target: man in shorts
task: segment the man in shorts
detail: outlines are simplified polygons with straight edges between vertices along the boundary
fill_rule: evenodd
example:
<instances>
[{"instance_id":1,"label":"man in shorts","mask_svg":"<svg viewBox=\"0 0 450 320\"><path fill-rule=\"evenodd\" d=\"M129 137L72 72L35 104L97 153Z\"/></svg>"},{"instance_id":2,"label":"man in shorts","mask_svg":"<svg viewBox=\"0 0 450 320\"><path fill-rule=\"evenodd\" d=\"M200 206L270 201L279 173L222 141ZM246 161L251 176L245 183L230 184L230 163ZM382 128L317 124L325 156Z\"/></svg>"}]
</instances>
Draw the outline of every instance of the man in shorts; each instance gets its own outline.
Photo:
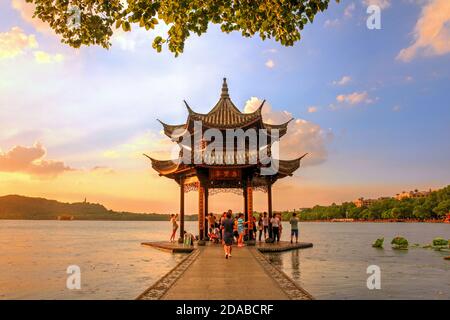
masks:
<instances>
[{"instance_id":1,"label":"man in shorts","mask_svg":"<svg viewBox=\"0 0 450 320\"><path fill-rule=\"evenodd\" d=\"M299 218L298 220L297 215L294 211L293 215L290 220L291 230L291 243L293 243L293 238L295 234L296 242L297 244L298 242L298 228Z\"/></svg>"}]
</instances>

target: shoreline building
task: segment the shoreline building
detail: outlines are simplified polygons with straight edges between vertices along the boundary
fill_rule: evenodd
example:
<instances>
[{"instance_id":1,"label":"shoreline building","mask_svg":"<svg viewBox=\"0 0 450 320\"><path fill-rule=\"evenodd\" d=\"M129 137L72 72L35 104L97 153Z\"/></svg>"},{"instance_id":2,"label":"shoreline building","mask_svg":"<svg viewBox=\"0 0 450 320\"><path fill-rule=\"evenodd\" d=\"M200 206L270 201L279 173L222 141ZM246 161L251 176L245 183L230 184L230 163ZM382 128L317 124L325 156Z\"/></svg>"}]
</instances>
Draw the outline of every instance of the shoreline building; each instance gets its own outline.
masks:
<instances>
[{"instance_id":1,"label":"shoreline building","mask_svg":"<svg viewBox=\"0 0 450 320\"><path fill-rule=\"evenodd\" d=\"M418 189L415 189L415 190L407 192L405 191L403 191L395 196L395 197L397 200L401 200L407 198L421 198L426 197L431 194L432 190L430 189L427 191L418 191Z\"/></svg>"},{"instance_id":2,"label":"shoreline building","mask_svg":"<svg viewBox=\"0 0 450 320\"><path fill-rule=\"evenodd\" d=\"M170 125L160 121L167 136L180 147L178 159L158 160L146 155L151 161L152 168L157 171L159 175L173 180L179 185L180 199L180 239L184 235L185 203L185 193L191 191L198 191L199 238L203 239L207 237L205 218L208 211L209 196L222 192L233 192L243 196L243 210L247 222L252 221L253 209L253 192L258 190L267 193L268 214L272 214L272 186L279 179L290 176L299 168L301 160L306 155L290 160L280 160L277 154L272 153L272 144L286 134L288 125L291 120L281 124L270 124L263 121L262 114L263 102L258 109L251 113L243 113L232 102L229 95L226 79L224 77L220 99L216 105L206 114L198 113L192 110L185 100L188 116L185 123L177 125ZM245 134L243 140L239 140L241 136L233 136L231 149L228 141L221 146L215 143L218 136L227 136L231 130L236 135L240 132ZM256 149L251 146L252 132L256 132ZM249 229L250 237L253 230Z\"/></svg>"},{"instance_id":3,"label":"shoreline building","mask_svg":"<svg viewBox=\"0 0 450 320\"><path fill-rule=\"evenodd\" d=\"M356 207L360 208L363 207L367 207L371 205L372 204L378 200L374 199L365 199L362 197L359 198L353 201Z\"/></svg>"}]
</instances>

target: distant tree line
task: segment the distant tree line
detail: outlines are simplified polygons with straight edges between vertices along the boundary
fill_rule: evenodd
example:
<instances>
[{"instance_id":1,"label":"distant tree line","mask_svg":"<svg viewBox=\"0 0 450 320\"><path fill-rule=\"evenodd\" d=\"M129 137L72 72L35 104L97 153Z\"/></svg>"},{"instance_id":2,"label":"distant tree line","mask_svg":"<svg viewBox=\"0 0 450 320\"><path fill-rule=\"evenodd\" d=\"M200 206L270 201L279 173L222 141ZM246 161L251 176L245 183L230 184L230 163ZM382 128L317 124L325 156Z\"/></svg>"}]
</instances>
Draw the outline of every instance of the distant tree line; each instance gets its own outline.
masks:
<instances>
[{"instance_id":1,"label":"distant tree line","mask_svg":"<svg viewBox=\"0 0 450 320\"><path fill-rule=\"evenodd\" d=\"M141 221L169 221L169 214L145 213L119 212L109 210L100 204L87 202L63 203L58 201L41 198L37 198L14 195L0 197L0 219L19 220L54 220L61 216L71 216L75 220L98 220ZM197 220L197 215L186 215L184 220L188 221Z\"/></svg>"},{"instance_id":2,"label":"distant tree line","mask_svg":"<svg viewBox=\"0 0 450 320\"><path fill-rule=\"evenodd\" d=\"M303 209L300 214L301 220L320 220L350 218L360 220L395 219L407 219L428 220L433 219L442 220L450 211L450 185L439 190L433 191L427 196L420 198L406 198L399 200L393 198L381 199L374 202L368 206L358 207L352 202L345 202L339 205L334 203L329 206L323 206L317 205L311 208ZM283 219L289 219L293 212L282 212Z\"/></svg>"}]
</instances>

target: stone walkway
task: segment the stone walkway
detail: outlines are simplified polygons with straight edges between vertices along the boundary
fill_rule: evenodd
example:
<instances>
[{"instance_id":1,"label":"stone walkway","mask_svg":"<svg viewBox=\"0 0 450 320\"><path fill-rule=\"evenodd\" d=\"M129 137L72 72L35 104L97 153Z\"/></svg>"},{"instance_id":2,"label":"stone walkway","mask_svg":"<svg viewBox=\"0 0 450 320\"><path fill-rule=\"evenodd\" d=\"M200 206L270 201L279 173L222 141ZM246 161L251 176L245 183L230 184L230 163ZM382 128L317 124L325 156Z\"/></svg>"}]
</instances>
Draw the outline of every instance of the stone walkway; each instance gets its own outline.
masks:
<instances>
[{"instance_id":1,"label":"stone walkway","mask_svg":"<svg viewBox=\"0 0 450 320\"><path fill-rule=\"evenodd\" d=\"M160 298L168 300L208 300L274 300L307 299L313 298L308 293L297 286L283 274L280 276L280 271L274 268L268 268L264 266L264 258L261 253L256 252L255 248L247 247L241 248L233 247L232 258L227 260L224 256L223 248L216 246L199 248L199 254L180 276ZM289 291L281 289L286 286L286 281L290 283ZM140 299L146 299L145 294ZM267 272L274 273L273 277Z\"/></svg>"}]
</instances>

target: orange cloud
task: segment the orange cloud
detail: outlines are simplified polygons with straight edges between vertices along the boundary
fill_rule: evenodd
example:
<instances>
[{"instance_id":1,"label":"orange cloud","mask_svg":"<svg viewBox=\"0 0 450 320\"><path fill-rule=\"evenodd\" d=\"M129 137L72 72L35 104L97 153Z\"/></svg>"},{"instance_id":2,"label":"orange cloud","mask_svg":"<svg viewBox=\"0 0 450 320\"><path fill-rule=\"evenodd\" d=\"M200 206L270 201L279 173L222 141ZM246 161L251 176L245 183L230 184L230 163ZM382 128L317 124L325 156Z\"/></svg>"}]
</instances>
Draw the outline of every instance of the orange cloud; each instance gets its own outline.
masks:
<instances>
[{"instance_id":1,"label":"orange cloud","mask_svg":"<svg viewBox=\"0 0 450 320\"><path fill-rule=\"evenodd\" d=\"M318 111L318 107L314 106L309 106L308 109L308 113L314 113Z\"/></svg>"},{"instance_id":2,"label":"orange cloud","mask_svg":"<svg viewBox=\"0 0 450 320\"><path fill-rule=\"evenodd\" d=\"M333 85L343 86L347 84L352 80L350 76L343 76L341 79L333 81Z\"/></svg>"},{"instance_id":3,"label":"orange cloud","mask_svg":"<svg viewBox=\"0 0 450 320\"><path fill-rule=\"evenodd\" d=\"M444 55L450 52L450 1L446 0L432 0L425 5L422 10L421 16L417 22L413 33L415 38L414 43L410 46L401 50L397 56L397 59L406 62L413 60L417 55L432 56Z\"/></svg>"},{"instance_id":4,"label":"orange cloud","mask_svg":"<svg viewBox=\"0 0 450 320\"><path fill-rule=\"evenodd\" d=\"M53 55L43 51L35 51L34 53L35 61L40 64L44 64L59 63L63 61L64 60L64 56L61 54L55 54Z\"/></svg>"},{"instance_id":5,"label":"orange cloud","mask_svg":"<svg viewBox=\"0 0 450 320\"><path fill-rule=\"evenodd\" d=\"M270 69L271 69L275 67L275 62L271 59L270 59L266 61L265 66Z\"/></svg>"},{"instance_id":6,"label":"orange cloud","mask_svg":"<svg viewBox=\"0 0 450 320\"><path fill-rule=\"evenodd\" d=\"M30 147L16 146L5 153L0 152L0 171L7 172L20 172L40 176L49 176L53 177L66 171L74 170L63 163L64 162L44 159L46 151L42 145L37 142L34 146Z\"/></svg>"},{"instance_id":7,"label":"orange cloud","mask_svg":"<svg viewBox=\"0 0 450 320\"><path fill-rule=\"evenodd\" d=\"M313 123L302 119L297 119L289 124L287 134L281 138L279 144L280 158L285 159L292 159L302 155L305 153L309 153L307 157L301 163L306 166L318 164L324 162L327 158L327 151L326 144L328 140L332 139L333 135L330 131L322 129L319 125ZM271 124L278 124L283 123L292 118L292 114L286 111L273 111L271 105L267 101L264 105L262 113L264 121ZM243 112L253 112L261 105L262 101L255 97L253 97L246 102Z\"/></svg>"},{"instance_id":8,"label":"orange cloud","mask_svg":"<svg viewBox=\"0 0 450 320\"><path fill-rule=\"evenodd\" d=\"M367 92L363 91L365 92L354 92L350 94L341 94L336 97L336 101L340 103L346 103L350 105L357 105L363 103L364 103L368 104L373 102L373 100L369 97Z\"/></svg>"},{"instance_id":9,"label":"orange cloud","mask_svg":"<svg viewBox=\"0 0 450 320\"><path fill-rule=\"evenodd\" d=\"M24 0L11 0L11 4L13 8L20 12L21 18L25 21L29 23L38 31L44 33L50 33L54 34L53 30L51 29L49 25L38 18L32 18L35 11L35 5L32 3L28 3Z\"/></svg>"},{"instance_id":10,"label":"orange cloud","mask_svg":"<svg viewBox=\"0 0 450 320\"><path fill-rule=\"evenodd\" d=\"M23 32L23 30L18 27L12 27L10 31L0 33L0 60L3 59L13 58L23 53L28 49L37 48L38 44L34 35L28 35Z\"/></svg>"}]
</instances>

